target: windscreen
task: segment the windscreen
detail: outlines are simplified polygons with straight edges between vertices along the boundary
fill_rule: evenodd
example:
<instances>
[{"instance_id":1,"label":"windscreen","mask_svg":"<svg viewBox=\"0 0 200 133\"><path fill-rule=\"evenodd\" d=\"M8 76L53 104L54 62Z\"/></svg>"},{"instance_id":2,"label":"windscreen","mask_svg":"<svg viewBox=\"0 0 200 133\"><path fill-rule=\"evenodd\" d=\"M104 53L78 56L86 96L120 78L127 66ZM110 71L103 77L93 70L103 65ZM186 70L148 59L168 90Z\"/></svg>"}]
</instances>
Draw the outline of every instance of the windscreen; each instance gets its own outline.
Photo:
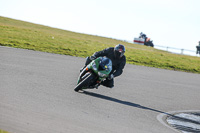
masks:
<instances>
[{"instance_id":1,"label":"windscreen","mask_svg":"<svg viewBox=\"0 0 200 133\"><path fill-rule=\"evenodd\" d=\"M102 57L102 58L99 65L99 70L103 70L110 71L112 70L112 61L110 59L106 57Z\"/></svg>"}]
</instances>

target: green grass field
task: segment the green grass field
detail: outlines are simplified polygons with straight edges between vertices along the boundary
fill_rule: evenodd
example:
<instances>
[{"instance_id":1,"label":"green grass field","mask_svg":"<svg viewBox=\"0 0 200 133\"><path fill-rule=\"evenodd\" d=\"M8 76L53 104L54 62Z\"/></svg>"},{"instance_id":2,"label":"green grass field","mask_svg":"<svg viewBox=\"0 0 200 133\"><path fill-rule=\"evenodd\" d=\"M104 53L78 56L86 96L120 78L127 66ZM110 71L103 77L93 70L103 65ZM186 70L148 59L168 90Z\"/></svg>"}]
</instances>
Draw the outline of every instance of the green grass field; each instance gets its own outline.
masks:
<instances>
[{"instance_id":1,"label":"green grass field","mask_svg":"<svg viewBox=\"0 0 200 133\"><path fill-rule=\"evenodd\" d=\"M150 47L129 43L122 41L114 39L103 37L72 32L70 31L63 30L41 25L26 22L12 19L4 17L0 17L0 46L6 46L33 50L46 52L60 54L75 56L84 57L91 56L95 52L103 49L109 47L114 46L119 43L125 45L126 49L126 53L125 54L127 58L127 63L131 64L147 66L166 69L181 71L196 73L200 73L200 58L191 56L173 54L165 51L155 49Z\"/></svg>"},{"instance_id":2,"label":"green grass field","mask_svg":"<svg viewBox=\"0 0 200 133\"><path fill-rule=\"evenodd\" d=\"M0 133L10 133L6 131L5 131L0 129Z\"/></svg>"}]
</instances>

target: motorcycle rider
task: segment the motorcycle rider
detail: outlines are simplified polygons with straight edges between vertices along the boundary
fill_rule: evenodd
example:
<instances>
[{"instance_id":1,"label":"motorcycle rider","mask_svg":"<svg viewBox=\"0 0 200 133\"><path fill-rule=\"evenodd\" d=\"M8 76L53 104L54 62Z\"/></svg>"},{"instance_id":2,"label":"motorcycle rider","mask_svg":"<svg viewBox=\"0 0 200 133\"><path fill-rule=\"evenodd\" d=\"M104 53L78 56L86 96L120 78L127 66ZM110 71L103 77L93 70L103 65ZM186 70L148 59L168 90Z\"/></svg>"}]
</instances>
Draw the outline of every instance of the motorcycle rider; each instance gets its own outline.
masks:
<instances>
[{"instance_id":1,"label":"motorcycle rider","mask_svg":"<svg viewBox=\"0 0 200 133\"><path fill-rule=\"evenodd\" d=\"M199 40L199 45L195 47L197 48L196 54L200 54L200 42Z\"/></svg>"},{"instance_id":2,"label":"motorcycle rider","mask_svg":"<svg viewBox=\"0 0 200 133\"><path fill-rule=\"evenodd\" d=\"M146 34L145 34L142 32L141 31L139 38L142 38L146 40L147 37Z\"/></svg>"},{"instance_id":3,"label":"motorcycle rider","mask_svg":"<svg viewBox=\"0 0 200 133\"><path fill-rule=\"evenodd\" d=\"M106 80L101 83L103 85L107 87L112 88L114 87L114 77L120 76L123 72L124 67L126 63L126 58L124 54L125 53L125 49L124 45L120 44L119 44L114 47L110 47L105 49L101 51L99 51L95 53L91 56L86 59L85 67L87 65L93 60L101 56L105 56L111 60L112 62L112 69L111 73L110 73L108 78L106 78Z\"/></svg>"}]
</instances>

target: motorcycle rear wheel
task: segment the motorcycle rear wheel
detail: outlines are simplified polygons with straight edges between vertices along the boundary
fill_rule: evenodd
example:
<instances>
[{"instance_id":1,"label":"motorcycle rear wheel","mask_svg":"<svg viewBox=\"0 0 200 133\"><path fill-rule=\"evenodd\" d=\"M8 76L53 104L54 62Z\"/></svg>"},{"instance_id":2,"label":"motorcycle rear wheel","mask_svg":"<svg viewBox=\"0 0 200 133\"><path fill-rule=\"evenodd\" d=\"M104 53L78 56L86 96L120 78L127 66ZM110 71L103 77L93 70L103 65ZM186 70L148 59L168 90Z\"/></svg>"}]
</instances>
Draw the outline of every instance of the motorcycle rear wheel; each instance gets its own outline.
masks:
<instances>
[{"instance_id":1,"label":"motorcycle rear wheel","mask_svg":"<svg viewBox=\"0 0 200 133\"><path fill-rule=\"evenodd\" d=\"M92 79L94 79L94 75L92 73L88 74L85 78L86 79L84 79L80 82L78 83L74 90L74 91L79 92L77 91L82 90L83 87L87 86L88 83L91 82Z\"/></svg>"}]
</instances>

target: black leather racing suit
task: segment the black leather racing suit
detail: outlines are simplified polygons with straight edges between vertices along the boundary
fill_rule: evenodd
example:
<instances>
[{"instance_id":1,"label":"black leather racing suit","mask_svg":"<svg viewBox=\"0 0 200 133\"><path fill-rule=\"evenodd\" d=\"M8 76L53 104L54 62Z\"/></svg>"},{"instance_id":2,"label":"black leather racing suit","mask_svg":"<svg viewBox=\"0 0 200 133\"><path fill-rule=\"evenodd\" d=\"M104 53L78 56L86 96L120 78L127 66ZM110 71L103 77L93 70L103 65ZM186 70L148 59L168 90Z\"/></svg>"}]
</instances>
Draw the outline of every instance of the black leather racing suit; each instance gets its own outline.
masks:
<instances>
[{"instance_id":1,"label":"black leather racing suit","mask_svg":"<svg viewBox=\"0 0 200 133\"><path fill-rule=\"evenodd\" d=\"M114 76L115 77L120 76L123 72L124 67L126 63L126 58L124 54L120 59L116 58L114 52L114 48L112 47L105 49L101 51L95 53L92 55L96 57L96 58L101 56L105 56L109 58L110 60L111 58L112 64L112 70L110 74L113 74ZM101 84L107 87L111 87L110 88L114 87L114 81L113 79L109 80L108 79L106 80Z\"/></svg>"}]
</instances>

